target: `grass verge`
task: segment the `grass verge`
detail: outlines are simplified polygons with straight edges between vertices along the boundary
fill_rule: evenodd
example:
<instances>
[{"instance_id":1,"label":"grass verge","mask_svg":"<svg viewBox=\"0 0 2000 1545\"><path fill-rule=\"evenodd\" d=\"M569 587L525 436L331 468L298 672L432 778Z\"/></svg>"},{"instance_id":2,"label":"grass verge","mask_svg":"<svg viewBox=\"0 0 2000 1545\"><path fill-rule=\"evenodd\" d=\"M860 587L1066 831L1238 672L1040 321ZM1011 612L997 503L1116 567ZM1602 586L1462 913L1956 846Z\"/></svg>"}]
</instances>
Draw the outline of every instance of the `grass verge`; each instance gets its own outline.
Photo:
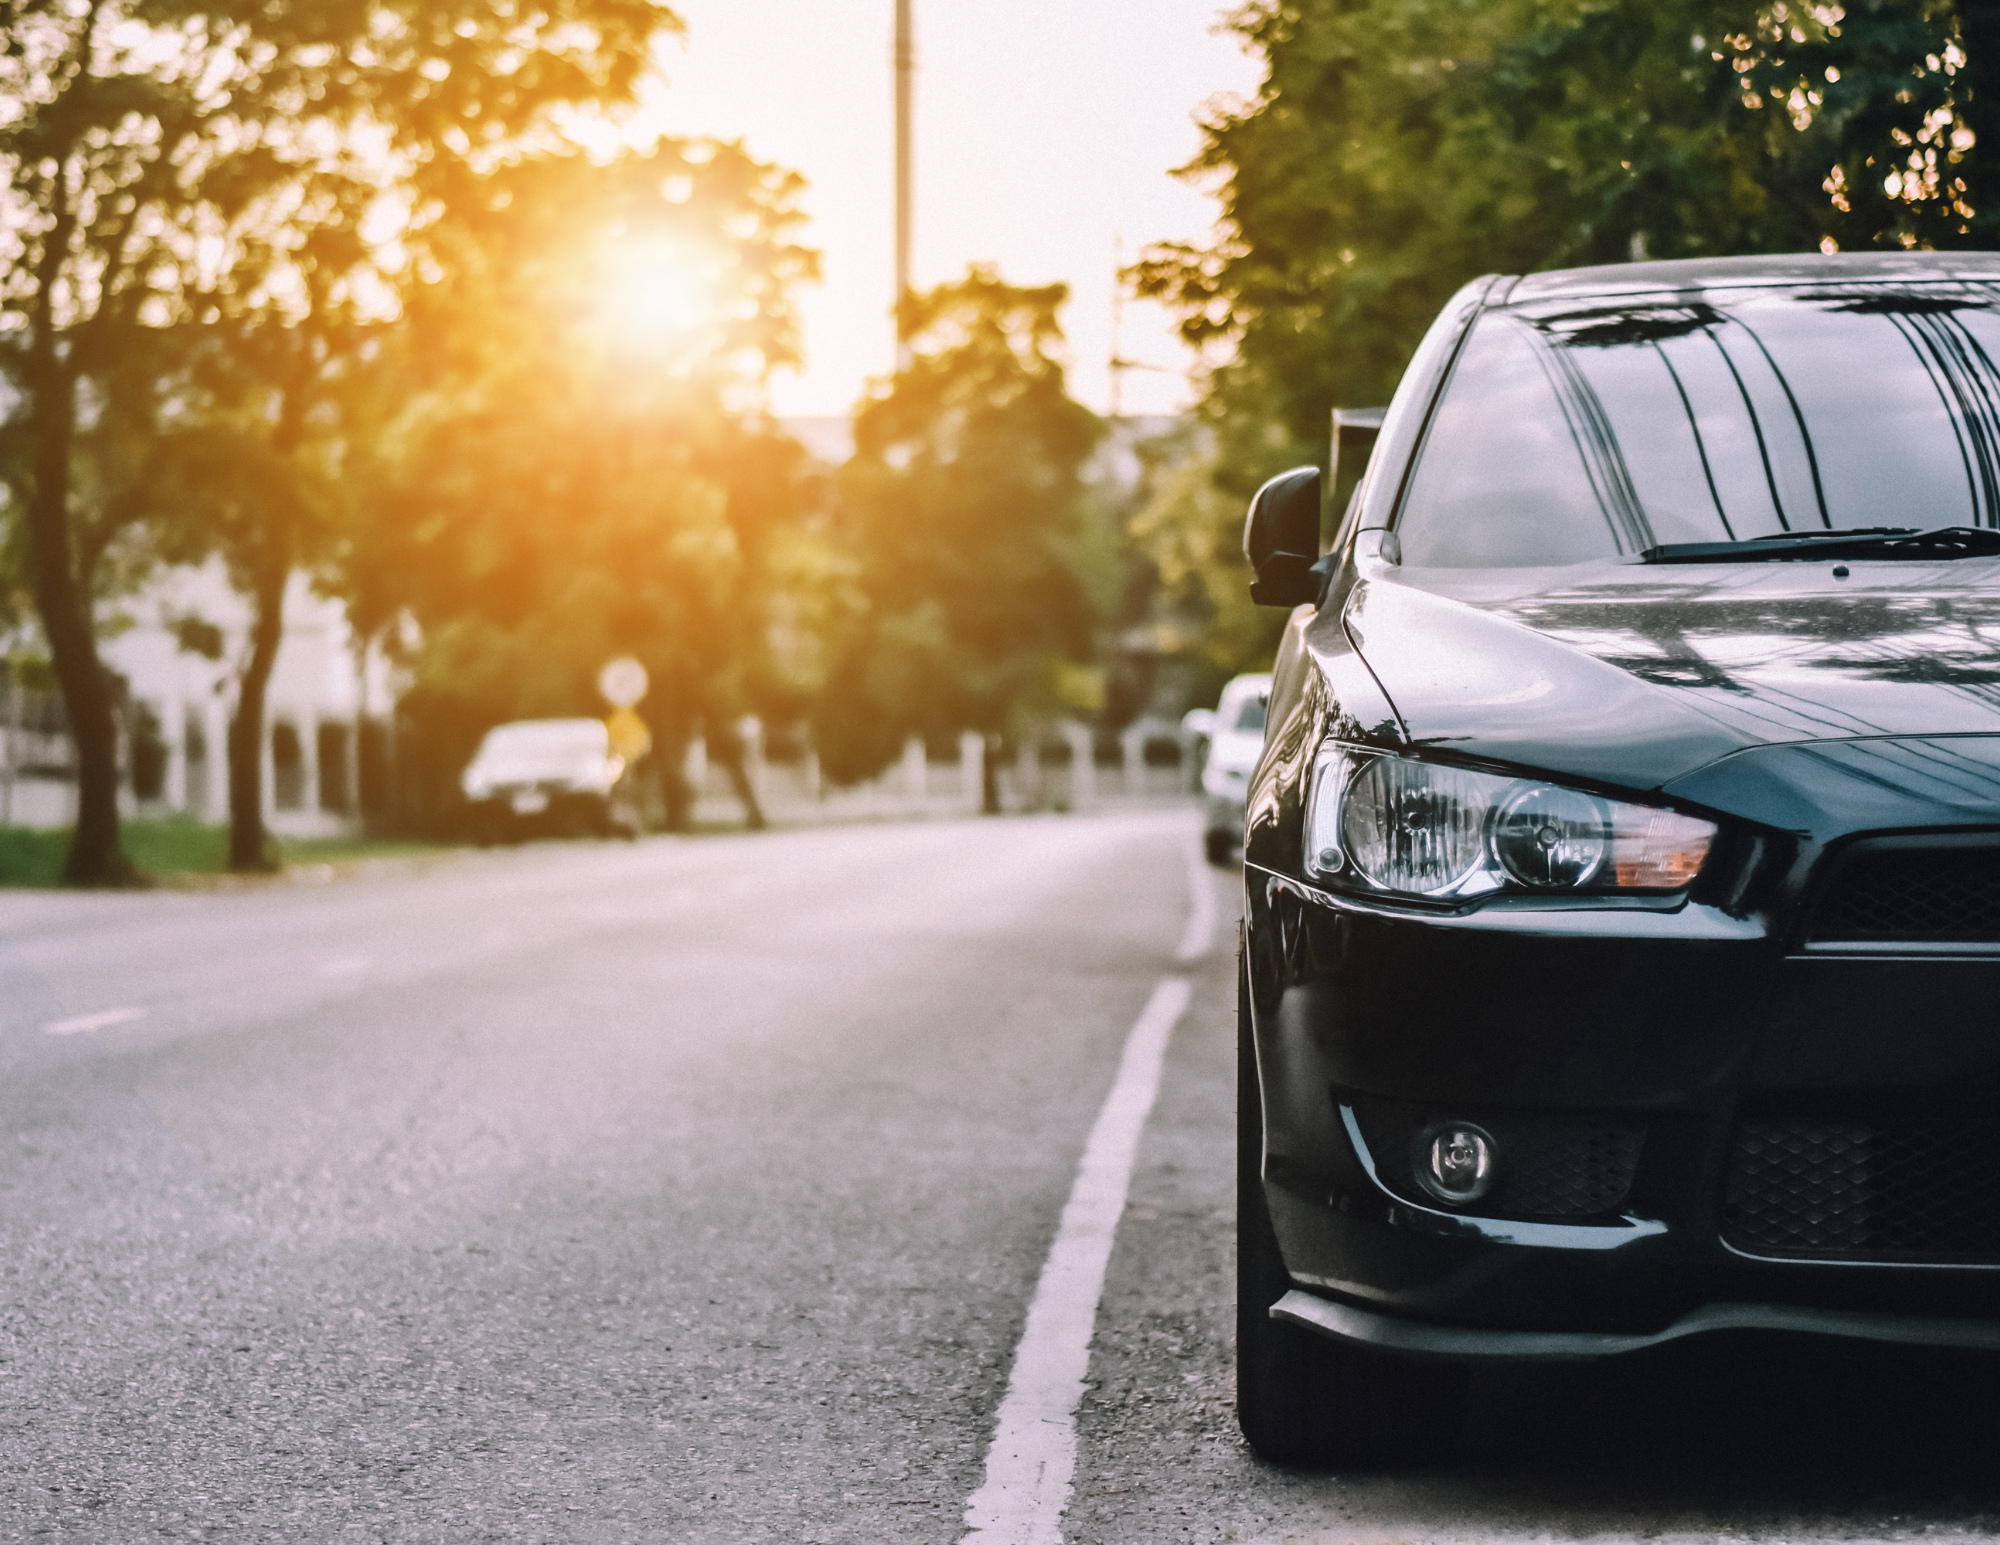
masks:
<instances>
[{"instance_id":1,"label":"grass verge","mask_svg":"<svg viewBox=\"0 0 2000 1545\"><path fill-rule=\"evenodd\" d=\"M121 827L126 854L144 875L219 874L226 870L227 830L183 819L124 821ZM69 831L0 827L0 887L48 888L58 885L70 837ZM406 839L333 838L272 840L283 865L330 863L371 858L412 856L439 851L441 845Z\"/></svg>"}]
</instances>

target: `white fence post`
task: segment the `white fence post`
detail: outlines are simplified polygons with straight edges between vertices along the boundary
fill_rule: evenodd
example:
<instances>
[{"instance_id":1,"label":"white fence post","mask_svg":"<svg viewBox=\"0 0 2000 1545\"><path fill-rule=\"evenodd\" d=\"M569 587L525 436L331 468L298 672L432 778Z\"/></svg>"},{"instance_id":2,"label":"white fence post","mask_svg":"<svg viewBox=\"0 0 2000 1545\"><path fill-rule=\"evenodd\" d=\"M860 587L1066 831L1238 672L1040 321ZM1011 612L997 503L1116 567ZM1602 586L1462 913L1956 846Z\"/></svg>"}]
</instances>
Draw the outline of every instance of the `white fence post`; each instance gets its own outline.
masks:
<instances>
[{"instance_id":1,"label":"white fence post","mask_svg":"<svg viewBox=\"0 0 2000 1545\"><path fill-rule=\"evenodd\" d=\"M211 693L204 707L205 771L201 817L208 824L226 824L229 819L229 710L223 696Z\"/></svg>"},{"instance_id":2,"label":"white fence post","mask_svg":"<svg viewBox=\"0 0 2000 1545\"><path fill-rule=\"evenodd\" d=\"M683 764L683 777L691 793L693 805L697 807L705 795L708 775L708 761L705 737L698 735L690 738Z\"/></svg>"},{"instance_id":3,"label":"white fence post","mask_svg":"<svg viewBox=\"0 0 2000 1545\"><path fill-rule=\"evenodd\" d=\"M764 738L764 729L761 719L754 715L745 715L737 724L736 729L741 742L746 776L755 799L761 809L768 803Z\"/></svg>"},{"instance_id":4,"label":"white fence post","mask_svg":"<svg viewBox=\"0 0 2000 1545\"><path fill-rule=\"evenodd\" d=\"M1070 720L1062 729L1070 750L1070 806L1080 811L1094 804L1096 797L1093 735L1089 726Z\"/></svg>"},{"instance_id":5,"label":"white fence post","mask_svg":"<svg viewBox=\"0 0 2000 1545\"><path fill-rule=\"evenodd\" d=\"M968 731L960 735L960 800L973 814L983 811L984 792L985 737L979 733Z\"/></svg>"}]
</instances>

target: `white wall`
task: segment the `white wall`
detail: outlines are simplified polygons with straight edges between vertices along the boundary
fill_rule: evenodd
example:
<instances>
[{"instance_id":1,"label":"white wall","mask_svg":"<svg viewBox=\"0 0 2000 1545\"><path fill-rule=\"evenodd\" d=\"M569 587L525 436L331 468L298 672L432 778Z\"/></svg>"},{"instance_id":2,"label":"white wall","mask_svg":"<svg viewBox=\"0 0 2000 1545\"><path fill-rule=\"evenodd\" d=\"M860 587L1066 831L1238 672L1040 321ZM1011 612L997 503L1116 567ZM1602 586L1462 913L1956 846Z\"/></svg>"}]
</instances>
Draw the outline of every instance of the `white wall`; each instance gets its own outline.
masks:
<instances>
[{"instance_id":1,"label":"white wall","mask_svg":"<svg viewBox=\"0 0 2000 1545\"><path fill-rule=\"evenodd\" d=\"M235 702L238 663L247 657L250 614L218 562L203 566L168 569L100 618L100 647L106 666L126 679L134 704L144 704L158 717L168 752L163 797L140 806L127 788L123 804L131 815L186 814L214 825L227 820L226 733ZM305 576L294 574L285 601L286 626L267 696L264 793L267 822L280 836L334 835L358 826L356 756L361 719L386 714L394 696L389 667L377 650L359 664L343 604L315 594ZM17 780L12 793L12 820L21 825L63 825L73 818L73 793L67 786L41 778ZM320 809L319 725L344 725L348 744L345 812ZM297 807L278 809L269 730L282 721L295 727L303 759ZM197 618L219 629L224 643L219 661L180 649L172 625L180 618Z\"/></svg>"}]
</instances>

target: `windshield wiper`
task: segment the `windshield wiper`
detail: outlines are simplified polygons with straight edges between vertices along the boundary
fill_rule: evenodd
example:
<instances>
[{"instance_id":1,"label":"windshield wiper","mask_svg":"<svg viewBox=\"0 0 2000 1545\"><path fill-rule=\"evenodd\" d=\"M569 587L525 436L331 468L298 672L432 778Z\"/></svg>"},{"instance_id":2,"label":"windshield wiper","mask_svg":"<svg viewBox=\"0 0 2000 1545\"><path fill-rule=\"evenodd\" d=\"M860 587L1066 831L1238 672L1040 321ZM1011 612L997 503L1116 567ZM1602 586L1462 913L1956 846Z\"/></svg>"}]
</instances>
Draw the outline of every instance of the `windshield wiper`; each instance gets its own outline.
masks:
<instances>
[{"instance_id":1,"label":"windshield wiper","mask_svg":"<svg viewBox=\"0 0 2000 1545\"><path fill-rule=\"evenodd\" d=\"M1639 556L1643 563L1658 564L1820 560L1839 558L1913 560L2000 556L2000 528L1951 527L1925 531L1914 528L1878 528L1776 534L1742 541L1665 544L1645 550Z\"/></svg>"}]
</instances>

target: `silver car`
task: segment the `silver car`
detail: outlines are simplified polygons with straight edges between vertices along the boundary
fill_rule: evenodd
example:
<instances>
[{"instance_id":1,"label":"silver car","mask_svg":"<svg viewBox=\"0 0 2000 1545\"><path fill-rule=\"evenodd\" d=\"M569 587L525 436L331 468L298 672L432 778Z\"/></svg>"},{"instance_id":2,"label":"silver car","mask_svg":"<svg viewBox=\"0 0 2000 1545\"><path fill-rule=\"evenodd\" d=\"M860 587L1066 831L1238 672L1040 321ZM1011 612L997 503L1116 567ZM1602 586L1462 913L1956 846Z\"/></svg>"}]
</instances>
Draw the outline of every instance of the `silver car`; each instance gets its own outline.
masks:
<instances>
[{"instance_id":1,"label":"silver car","mask_svg":"<svg viewBox=\"0 0 2000 1545\"><path fill-rule=\"evenodd\" d=\"M1227 864L1243 843L1247 781L1262 752L1266 714L1272 679L1269 674L1247 674L1234 677L1224 688L1205 732L1211 737L1201 779L1204 798L1204 852L1210 864Z\"/></svg>"}]
</instances>

